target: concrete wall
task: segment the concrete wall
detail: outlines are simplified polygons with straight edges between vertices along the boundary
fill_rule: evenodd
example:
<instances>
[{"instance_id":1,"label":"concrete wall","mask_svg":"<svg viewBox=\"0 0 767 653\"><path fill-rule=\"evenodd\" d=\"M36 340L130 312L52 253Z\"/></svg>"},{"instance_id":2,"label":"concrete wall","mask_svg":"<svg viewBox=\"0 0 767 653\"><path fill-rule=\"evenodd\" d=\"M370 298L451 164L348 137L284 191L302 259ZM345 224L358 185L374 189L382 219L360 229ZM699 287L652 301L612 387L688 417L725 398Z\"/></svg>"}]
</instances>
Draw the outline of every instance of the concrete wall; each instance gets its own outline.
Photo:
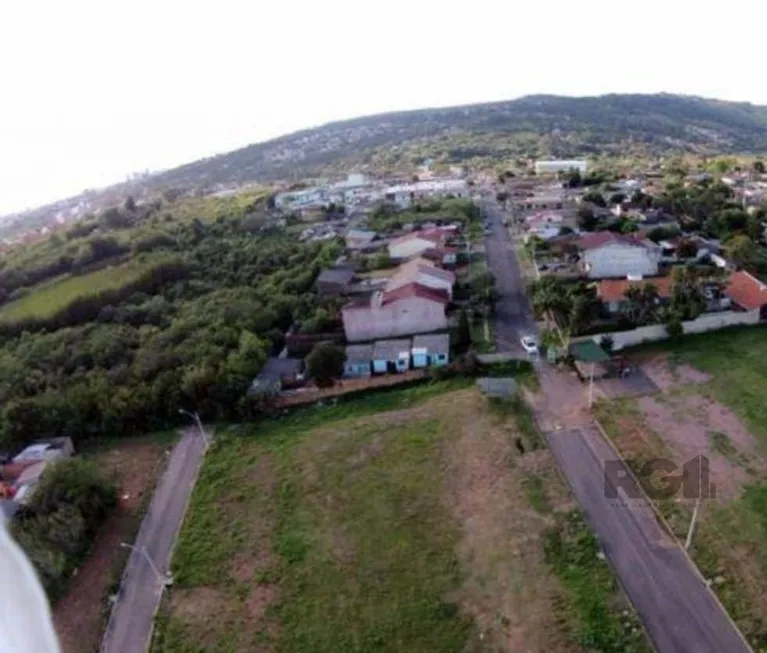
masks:
<instances>
[{"instance_id":1,"label":"concrete wall","mask_svg":"<svg viewBox=\"0 0 767 653\"><path fill-rule=\"evenodd\" d=\"M357 342L441 330L448 327L444 304L416 297L412 297L397 301L385 306L359 309L345 309L342 314L345 334L349 342Z\"/></svg>"},{"instance_id":2,"label":"concrete wall","mask_svg":"<svg viewBox=\"0 0 767 653\"><path fill-rule=\"evenodd\" d=\"M727 311L705 314L692 321L686 321L682 323L685 334L701 333L739 325L756 325L759 321L759 310L747 312L739 312ZM583 338L576 338L575 340L585 340L590 338L599 343L603 336L608 335L613 339L613 349L618 350L643 343L664 340L669 338L664 324L646 326L631 330L596 335Z\"/></svg>"}]
</instances>

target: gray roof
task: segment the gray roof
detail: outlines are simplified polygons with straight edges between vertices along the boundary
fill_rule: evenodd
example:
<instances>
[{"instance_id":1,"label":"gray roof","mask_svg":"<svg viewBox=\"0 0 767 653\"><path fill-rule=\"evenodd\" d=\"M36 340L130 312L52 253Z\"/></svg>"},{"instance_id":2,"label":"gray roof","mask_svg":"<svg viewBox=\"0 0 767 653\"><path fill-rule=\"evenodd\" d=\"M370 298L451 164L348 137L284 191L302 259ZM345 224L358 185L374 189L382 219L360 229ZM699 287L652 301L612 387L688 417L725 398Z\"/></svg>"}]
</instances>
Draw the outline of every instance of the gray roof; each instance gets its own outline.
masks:
<instances>
[{"instance_id":1,"label":"gray roof","mask_svg":"<svg viewBox=\"0 0 767 653\"><path fill-rule=\"evenodd\" d=\"M346 356L346 364L369 363L373 358L373 344L362 344L360 345L348 345L345 350Z\"/></svg>"},{"instance_id":2,"label":"gray roof","mask_svg":"<svg viewBox=\"0 0 767 653\"><path fill-rule=\"evenodd\" d=\"M268 359L261 371L256 378L256 382L274 382L278 381L284 376L288 376L300 373L303 362L301 359L291 358L278 358L274 357Z\"/></svg>"},{"instance_id":3,"label":"gray roof","mask_svg":"<svg viewBox=\"0 0 767 653\"><path fill-rule=\"evenodd\" d=\"M400 353L405 352L410 353L411 343L411 339L394 339L392 340L383 340L375 342L373 350L373 360L383 360L392 361L397 359Z\"/></svg>"},{"instance_id":4,"label":"gray roof","mask_svg":"<svg viewBox=\"0 0 767 653\"><path fill-rule=\"evenodd\" d=\"M359 229L350 229L346 234L346 238L356 239L357 240L365 240L369 242L373 240L376 235L375 231Z\"/></svg>"},{"instance_id":5,"label":"gray roof","mask_svg":"<svg viewBox=\"0 0 767 653\"><path fill-rule=\"evenodd\" d=\"M450 341L449 334L445 333L435 334L418 335L414 336L412 346L413 349L424 348L429 352L442 353L446 353L449 351Z\"/></svg>"},{"instance_id":6,"label":"gray roof","mask_svg":"<svg viewBox=\"0 0 767 653\"><path fill-rule=\"evenodd\" d=\"M349 283L353 278L355 273L353 268L349 267L339 267L335 268L323 269L316 279L317 283L331 283L344 285Z\"/></svg>"}]
</instances>

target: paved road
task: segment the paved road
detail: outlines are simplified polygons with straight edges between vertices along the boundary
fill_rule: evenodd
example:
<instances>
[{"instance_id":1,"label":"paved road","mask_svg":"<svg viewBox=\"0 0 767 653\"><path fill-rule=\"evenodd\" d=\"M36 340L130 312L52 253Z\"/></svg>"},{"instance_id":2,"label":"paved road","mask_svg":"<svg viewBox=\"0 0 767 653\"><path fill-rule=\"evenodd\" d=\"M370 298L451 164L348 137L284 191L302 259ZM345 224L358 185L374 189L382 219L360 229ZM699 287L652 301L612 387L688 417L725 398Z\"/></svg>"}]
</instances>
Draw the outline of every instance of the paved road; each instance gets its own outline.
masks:
<instances>
[{"instance_id":1,"label":"paved road","mask_svg":"<svg viewBox=\"0 0 767 653\"><path fill-rule=\"evenodd\" d=\"M205 445L197 428L190 428L184 431L182 438L173 450L165 472L155 492L135 543L137 548L146 547L149 556L162 573L166 573L169 568L171 554L204 455ZM163 586L145 557L134 549L127 564L117 602L114 607L102 642L101 653L143 653L147 650L152 630L154 617L163 591Z\"/></svg>"},{"instance_id":2,"label":"paved road","mask_svg":"<svg viewBox=\"0 0 767 653\"><path fill-rule=\"evenodd\" d=\"M488 203L484 205L486 218L490 221L492 234L485 237L485 248L490 270L495 274L498 297L496 304L496 349L503 352L516 353L524 356L524 351L520 344L520 338L524 335L535 332L535 326L526 296L526 286L508 233L502 222L502 215L496 204Z\"/></svg>"},{"instance_id":3,"label":"paved road","mask_svg":"<svg viewBox=\"0 0 767 653\"><path fill-rule=\"evenodd\" d=\"M615 453L597 429L585 407L583 386L571 377L556 371L543 360L537 364L544 396L543 402L535 408L537 418L547 432L549 445L628 596L642 621L658 653L745 653L750 650L729 618L686 555L659 525L651 508L638 499L622 501L607 498L604 471L605 460L615 460ZM489 266L496 276L499 295L496 328L498 350L516 349L521 332L535 332L518 262L507 232L500 224L501 217L497 208L488 205L487 215L494 224L494 233L486 242ZM628 480L623 487L633 496L643 496Z\"/></svg>"}]
</instances>

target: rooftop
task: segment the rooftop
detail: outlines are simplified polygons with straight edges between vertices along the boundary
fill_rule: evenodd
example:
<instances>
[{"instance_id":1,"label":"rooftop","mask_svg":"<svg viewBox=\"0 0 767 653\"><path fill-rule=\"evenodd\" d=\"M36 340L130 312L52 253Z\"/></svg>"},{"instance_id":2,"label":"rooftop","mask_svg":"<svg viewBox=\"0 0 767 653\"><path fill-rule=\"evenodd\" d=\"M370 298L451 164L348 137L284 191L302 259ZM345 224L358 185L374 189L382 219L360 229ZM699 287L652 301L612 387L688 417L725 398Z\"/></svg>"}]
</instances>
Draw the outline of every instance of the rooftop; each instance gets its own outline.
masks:
<instances>
[{"instance_id":1,"label":"rooftop","mask_svg":"<svg viewBox=\"0 0 767 653\"><path fill-rule=\"evenodd\" d=\"M263 368L256 378L254 382L274 382L278 381L284 376L291 376L300 373L304 362L300 359L286 357L282 358L272 357L267 360Z\"/></svg>"},{"instance_id":2,"label":"rooftop","mask_svg":"<svg viewBox=\"0 0 767 653\"><path fill-rule=\"evenodd\" d=\"M357 345L347 345L345 349L346 357L346 363L367 363L373 359L373 344L359 344Z\"/></svg>"},{"instance_id":3,"label":"rooftop","mask_svg":"<svg viewBox=\"0 0 767 653\"><path fill-rule=\"evenodd\" d=\"M597 286L597 296L604 302L613 302L625 299L625 293L631 286L643 287L651 284L655 286L660 297L666 298L671 296L672 281L672 277L650 277L639 280L617 279L609 279L600 281Z\"/></svg>"},{"instance_id":4,"label":"rooftop","mask_svg":"<svg viewBox=\"0 0 767 653\"><path fill-rule=\"evenodd\" d=\"M335 268L328 268L321 271L316 280L317 283L329 283L345 285L349 283L353 279L355 272L353 268L349 267L339 267Z\"/></svg>"},{"instance_id":5,"label":"rooftop","mask_svg":"<svg viewBox=\"0 0 767 653\"><path fill-rule=\"evenodd\" d=\"M444 353L448 352L450 344L449 334L445 333L441 333L439 334L432 334L418 335L414 336L412 346L413 349L423 348L430 352Z\"/></svg>"},{"instance_id":6,"label":"rooftop","mask_svg":"<svg viewBox=\"0 0 767 653\"><path fill-rule=\"evenodd\" d=\"M725 289L725 294L731 298L736 304L747 310L752 310L760 308L767 303L767 286L745 271L739 271L733 273L728 280Z\"/></svg>"},{"instance_id":7,"label":"rooftop","mask_svg":"<svg viewBox=\"0 0 767 653\"><path fill-rule=\"evenodd\" d=\"M611 244L620 244L630 246L646 248L657 247L654 243L629 236L608 231L602 231L584 234L580 239L578 243L581 249L586 250L596 249Z\"/></svg>"},{"instance_id":8,"label":"rooftop","mask_svg":"<svg viewBox=\"0 0 767 653\"><path fill-rule=\"evenodd\" d=\"M444 305L449 304L449 297L446 291L439 289L434 289L418 283L409 283L390 291L388 291L383 294L381 305L385 306L394 302L409 298L415 297L429 301L442 303Z\"/></svg>"},{"instance_id":9,"label":"rooftop","mask_svg":"<svg viewBox=\"0 0 767 653\"><path fill-rule=\"evenodd\" d=\"M390 340L381 340L374 343L372 356L373 360L396 360L403 354L410 356L411 343L411 339L394 339Z\"/></svg>"}]
</instances>

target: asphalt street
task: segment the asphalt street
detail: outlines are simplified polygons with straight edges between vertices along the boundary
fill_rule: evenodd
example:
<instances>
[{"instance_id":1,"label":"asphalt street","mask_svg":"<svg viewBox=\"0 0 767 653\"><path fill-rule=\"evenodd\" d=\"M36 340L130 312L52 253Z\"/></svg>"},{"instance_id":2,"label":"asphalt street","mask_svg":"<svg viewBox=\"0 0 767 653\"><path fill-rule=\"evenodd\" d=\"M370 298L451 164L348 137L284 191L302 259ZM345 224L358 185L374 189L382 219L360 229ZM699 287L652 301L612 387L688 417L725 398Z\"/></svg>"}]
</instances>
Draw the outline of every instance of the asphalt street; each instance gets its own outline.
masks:
<instances>
[{"instance_id":1,"label":"asphalt street","mask_svg":"<svg viewBox=\"0 0 767 653\"><path fill-rule=\"evenodd\" d=\"M644 497L624 465L617 472L623 476L617 500L610 497L615 484L604 475L605 461L616 461L616 454L592 421L584 405L584 388L578 381L557 371L544 361L538 361L537 366L546 404L535 411L538 420L553 429L546 436L551 450L582 508L625 592L634 606L656 650L660 653L746 653L750 649L687 555L659 524L652 508L645 500L630 497ZM536 333L515 252L498 208L488 205L487 214L493 225L493 234L485 239L489 267L495 275L499 297L496 323L498 351L521 351L518 341L523 333Z\"/></svg>"},{"instance_id":2,"label":"asphalt street","mask_svg":"<svg viewBox=\"0 0 767 653\"><path fill-rule=\"evenodd\" d=\"M145 653L149 644L155 614L161 598L164 585L141 550L145 546L149 557L162 575L168 572L171 555L205 451L205 445L198 428L185 429L181 439L175 447L143 521L123 577L121 587L108 624L101 647L101 653Z\"/></svg>"}]
</instances>

